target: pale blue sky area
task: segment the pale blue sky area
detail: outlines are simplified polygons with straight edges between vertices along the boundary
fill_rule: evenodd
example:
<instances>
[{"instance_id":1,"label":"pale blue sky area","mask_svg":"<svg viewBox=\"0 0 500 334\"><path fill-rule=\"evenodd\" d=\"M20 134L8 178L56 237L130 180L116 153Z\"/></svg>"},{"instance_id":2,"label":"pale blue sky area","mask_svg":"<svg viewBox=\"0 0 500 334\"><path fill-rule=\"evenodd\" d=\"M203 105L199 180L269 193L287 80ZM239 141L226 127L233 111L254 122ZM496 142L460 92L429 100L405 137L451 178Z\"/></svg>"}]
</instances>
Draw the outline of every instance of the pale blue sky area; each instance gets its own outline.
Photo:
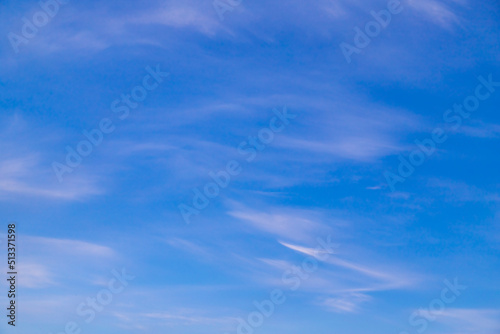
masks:
<instances>
[{"instance_id":1,"label":"pale blue sky area","mask_svg":"<svg viewBox=\"0 0 500 334\"><path fill-rule=\"evenodd\" d=\"M6 0L0 4L0 170L0 208L5 234L8 222L17 222L19 270L18 326L13 331L2 314L1 333L42 334L77 331L96 334L141 333L212 334L496 334L500 332L500 262L500 181L499 166L500 114L499 22L500 4L495 0L432 0L376 1L356 0L276 1L200 0L47 2ZM269 316L254 304L269 301L273 292L283 294ZM335 248L316 251L319 239ZM6 247L1 246L0 261L6 258ZM8 299L2 294L2 309Z\"/></svg>"}]
</instances>

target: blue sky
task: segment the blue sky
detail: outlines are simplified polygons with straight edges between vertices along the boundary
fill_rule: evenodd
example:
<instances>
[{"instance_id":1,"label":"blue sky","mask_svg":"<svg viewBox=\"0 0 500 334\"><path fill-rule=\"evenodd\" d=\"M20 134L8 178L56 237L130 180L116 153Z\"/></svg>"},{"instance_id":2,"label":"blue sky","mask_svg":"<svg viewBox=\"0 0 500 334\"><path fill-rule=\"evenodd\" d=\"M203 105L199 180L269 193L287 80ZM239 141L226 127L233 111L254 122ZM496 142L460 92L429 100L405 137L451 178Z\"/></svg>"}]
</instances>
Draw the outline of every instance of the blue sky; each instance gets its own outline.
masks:
<instances>
[{"instance_id":1,"label":"blue sky","mask_svg":"<svg viewBox=\"0 0 500 334\"><path fill-rule=\"evenodd\" d=\"M286 299L253 333L380 334L385 333L494 334L500 332L500 291L498 287L500 240L499 114L500 88L479 79L500 83L499 4L494 0L475 3L470 0L405 0L400 3L402 11L391 16L391 22L347 62L340 43L354 44L355 29L375 20L370 13L388 9L388 1L345 0L289 1L226 1L235 5L220 18L211 1L69 1L32 36L14 48L8 36L12 33L22 36L23 25L42 9L37 1L4 1L0 6L0 167L0 206L4 223L15 221L18 226L19 277L18 324L14 330L2 320L2 333L61 333L69 321L79 325L82 333L238 333L239 322L255 311L254 301L265 301L276 288L284 292ZM241 171L186 223L179 210L179 204L192 205L194 191L213 181L208 173L225 171L229 161L236 161ZM114 129L60 181L54 171L54 162L65 164L67 151L87 139L82 132L97 129L107 118ZM135 278L88 323L76 310L81 303L99 294L122 267ZM438 128L447 136L425 159L405 180L391 187L386 179L387 171L397 176L401 158L407 160L419 148L414 140L427 141ZM287 110L293 116L273 137L251 161L237 147L269 128L273 118ZM148 69L169 73L123 118L110 105L146 82L155 83ZM476 94L477 87L488 96L458 124L445 119L446 111ZM309 259L319 266L294 291L282 275ZM467 286L452 302L443 304L444 280ZM312 249L329 236L337 248L322 261ZM424 315L430 305L446 305L441 309Z\"/></svg>"}]
</instances>

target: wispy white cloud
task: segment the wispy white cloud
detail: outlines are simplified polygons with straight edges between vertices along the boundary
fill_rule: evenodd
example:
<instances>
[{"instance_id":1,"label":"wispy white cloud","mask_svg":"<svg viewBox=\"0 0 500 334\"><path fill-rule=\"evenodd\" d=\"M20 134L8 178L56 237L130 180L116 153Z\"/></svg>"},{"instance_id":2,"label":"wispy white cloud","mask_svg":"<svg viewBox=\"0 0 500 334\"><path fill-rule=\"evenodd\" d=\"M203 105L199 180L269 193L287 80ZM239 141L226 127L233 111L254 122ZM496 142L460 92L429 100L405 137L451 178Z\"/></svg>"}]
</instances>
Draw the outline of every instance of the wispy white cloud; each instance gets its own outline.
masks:
<instances>
[{"instance_id":1,"label":"wispy white cloud","mask_svg":"<svg viewBox=\"0 0 500 334\"><path fill-rule=\"evenodd\" d=\"M470 137L482 138L486 138L491 139L500 137L500 125L492 124L477 123L473 125L464 125L455 131L460 134Z\"/></svg>"},{"instance_id":2,"label":"wispy white cloud","mask_svg":"<svg viewBox=\"0 0 500 334\"><path fill-rule=\"evenodd\" d=\"M352 260L348 257L364 257L359 254L344 254L345 252L330 255L322 259L313 247L299 245L288 242L279 242L285 247L323 262L321 269L311 274L309 278L305 279L301 287L302 293L308 293L312 296L320 296L318 304L328 311L344 313L356 313L362 311L362 305L368 301L374 300L370 293L376 292L400 290L410 290L421 285L423 279L421 275L413 273L400 264L385 260L386 261L377 260L375 265L373 261L368 264L362 260ZM265 258L260 261L282 272L293 267L292 263L277 258L273 259ZM279 284L278 280L270 280L269 284ZM350 247L349 252L355 250Z\"/></svg>"},{"instance_id":3,"label":"wispy white cloud","mask_svg":"<svg viewBox=\"0 0 500 334\"><path fill-rule=\"evenodd\" d=\"M319 304L324 307L329 311L337 313L358 313L361 309L361 305L373 299L366 294L358 293L352 293L350 294L346 294L338 297L332 298L326 298Z\"/></svg>"},{"instance_id":4,"label":"wispy white cloud","mask_svg":"<svg viewBox=\"0 0 500 334\"><path fill-rule=\"evenodd\" d=\"M431 21L440 26L447 29L452 29L454 25L458 25L461 23L459 18L448 6L437 0L408 0L408 4L409 4L411 8L419 12Z\"/></svg>"},{"instance_id":5,"label":"wispy white cloud","mask_svg":"<svg viewBox=\"0 0 500 334\"><path fill-rule=\"evenodd\" d=\"M214 36L217 31L221 29L221 24L214 12L208 12L203 10L204 6L200 6L200 3L189 3L189 1L185 1L177 2L171 1L167 4L163 5L159 8L153 9L146 13L130 19L127 23L136 23L149 25L154 24L169 26L175 28L190 28L209 36Z\"/></svg>"},{"instance_id":6,"label":"wispy white cloud","mask_svg":"<svg viewBox=\"0 0 500 334\"><path fill-rule=\"evenodd\" d=\"M497 193L491 192L457 180L435 179L433 178L428 181L428 186L434 189L438 194L443 196L446 201L455 202L500 202L500 195Z\"/></svg>"},{"instance_id":7,"label":"wispy white cloud","mask_svg":"<svg viewBox=\"0 0 500 334\"><path fill-rule=\"evenodd\" d=\"M40 237L24 237L30 243L30 247L40 247L43 249L63 254L74 254L82 256L94 256L102 258L109 258L115 256L116 252L109 247L83 241L75 240Z\"/></svg>"},{"instance_id":8,"label":"wispy white cloud","mask_svg":"<svg viewBox=\"0 0 500 334\"><path fill-rule=\"evenodd\" d=\"M414 287L420 279L415 279L416 275L412 275L399 266L385 264L377 266L364 264L360 262L344 259L342 255L337 255L333 254L324 259L325 262L338 268L341 268L350 272L353 279L350 285L352 287L344 289L347 291L376 291L400 289ZM314 249L280 242L284 246L307 255L316 257L316 253ZM335 287L337 291L345 288ZM338 269L335 270L338 274Z\"/></svg>"},{"instance_id":9,"label":"wispy white cloud","mask_svg":"<svg viewBox=\"0 0 500 334\"><path fill-rule=\"evenodd\" d=\"M79 6L67 5L61 8L56 18L45 29L51 33L41 34L28 44L30 51L46 55L56 52L98 52L113 46L134 44L151 45L159 47L169 47L165 42L165 35L154 33L147 35L135 33L138 28L156 28L160 26L172 28L172 34L181 30L194 31L209 37L214 37L219 31L228 31L228 28L222 25L210 3L203 4L193 1L158 1L144 6L133 13L118 11L114 8L87 9Z\"/></svg>"},{"instance_id":10,"label":"wispy white cloud","mask_svg":"<svg viewBox=\"0 0 500 334\"><path fill-rule=\"evenodd\" d=\"M142 315L143 317L155 319L163 320L167 322L180 322L188 325L193 323L198 324L231 324L236 322L236 318L226 317L209 317L198 315L194 315L178 314L167 312L160 313L147 313Z\"/></svg>"},{"instance_id":11,"label":"wispy white cloud","mask_svg":"<svg viewBox=\"0 0 500 334\"><path fill-rule=\"evenodd\" d=\"M307 247L296 245L279 241L281 242L279 243L288 248L296 251L310 256L315 257L323 256L323 254L332 254L332 253L326 250L322 250L314 249ZM337 248L340 245L336 245Z\"/></svg>"},{"instance_id":12,"label":"wispy white cloud","mask_svg":"<svg viewBox=\"0 0 500 334\"><path fill-rule=\"evenodd\" d=\"M41 289L52 286L57 286L60 288L68 284L74 284L75 281L84 282L83 285L102 285L103 281L107 281L104 276L113 269L119 260L119 256L112 248L94 243L78 240L51 238L24 235L22 238L23 244L23 259L19 264L18 270L22 275L21 284L32 289ZM103 268L107 268L105 274L102 273Z\"/></svg>"},{"instance_id":13,"label":"wispy white cloud","mask_svg":"<svg viewBox=\"0 0 500 334\"><path fill-rule=\"evenodd\" d=\"M261 232L265 232L283 239L298 241L305 240L312 240L314 236L319 235L321 231L327 230L327 228L312 217L318 218L317 214L311 211L291 210L287 210L271 209L271 212L262 212L246 208L240 204L234 209L228 212L230 216L246 222ZM289 211L295 211L293 214Z\"/></svg>"},{"instance_id":14,"label":"wispy white cloud","mask_svg":"<svg viewBox=\"0 0 500 334\"><path fill-rule=\"evenodd\" d=\"M48 199L63 200L80 200L83 198L102 194L103 190L97 187L94 182L87 178L75 177L60 185L54 175L50 172L42 162L42 160L38 154L34 154L8 159L4 159L0 161L0 197L6 199L16 195L31 197L40 197Z\"/></svg>"},{"instance_id":15,"label":"wispy white cloud","mask_svg":"<svg viewBox=\"0 0 500 334\"><path fill-rule=\"evenodd\" d=\"M54 284L53 275L50 271L48 267L37 263L32 263L20 262L17 266L17 271L21 273L22 277L19 281L19 286L29 288L43 288Z\"/></svg>"},{"instance_id":16,"label":"wispy white cloud","mask_svg":"<svg viewBox=\"0 0 500 334\"><path fill-rule=\"evenodd\" d=\"M436 321L442 323L457 333L466 334L497 334L500 330L500 309L489 309L457 308L450 308L442 311L437 311L432 314L437 317Z\"/></svg>"},{"instance_id":17,"label":"wispy white cloud","mask_svg":"<svg viewBox=\"0 0 500 334\"><path fill-rule=\"evenodd\" d=\"M413 131L421 126L421 122L417 116L402 110L392 110L388 108L372 107L360 101L351 104L341 101L331 101L322 107L320 112L316 113L314 118L310 118L304 121L315 129L314 133L301 133L292 137L288 135L277 144L297 152L307 152L335 161L349 160L353 162L371 162L385 156L391 155L405 149L402 138L406 132ZM342 110L342 112L332 112L326 109Z\"/></svg>"},{"instance_id":18,"label":"wispy white cloud","mask_svg":"<svg viewBox=\"0 0 500 334\"><path fill-rule=\"evenodd\" d=\"M179 238L170 238L165 242L171 246L182 251L189 253L199 259L201 258L207 260L212 260L216 258L216 256L211 249L198 245L193 242Z\"/></svg>"},{"instance_id":19,"label":"wispy white cloud","mask_svg":"<svg viewBox=\"0 0 500 334\"><path fill-rule=\"evenodd\" d=\"M48 152L40 148L40 142L45 144L51 143L52 137L40 139L36 137L41 134L29 128L31 124L17 113L12 116L3 118L4 123L0 130L0 137L1 141L0 148L0 199L7 200L17 199L21 197L28 198L42 198L52 200L65 200L76 201L103 193L103 189L98 186L95 178L83 173L70 178L65 183L59 183L51 167Z\"/></svg>"}]
</instances>

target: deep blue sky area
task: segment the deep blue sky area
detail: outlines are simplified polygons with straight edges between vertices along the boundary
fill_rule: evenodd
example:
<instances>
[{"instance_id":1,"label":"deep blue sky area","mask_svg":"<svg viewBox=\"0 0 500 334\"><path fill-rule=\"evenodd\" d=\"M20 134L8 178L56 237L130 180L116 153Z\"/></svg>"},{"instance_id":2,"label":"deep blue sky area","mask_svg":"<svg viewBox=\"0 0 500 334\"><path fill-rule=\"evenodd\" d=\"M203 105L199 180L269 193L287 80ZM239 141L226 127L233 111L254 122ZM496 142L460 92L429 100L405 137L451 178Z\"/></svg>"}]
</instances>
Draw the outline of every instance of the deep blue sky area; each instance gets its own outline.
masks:
<instances>
[{"instance_id":1,"label":"deep blue sky area","mask_svg":"<svg viewBox=\"0 0 500 334\"><path fill-rule=\"evenodd\" d=\"M313 1L181 0L121 1L6 0L0 4L0 204L2 219L0 262L7 258L7 223L16 222L18 288L15 328L2 311L1 333L36 334L125 333L226 334L500 334L500 262L500 178L498 174L500 129L500 2L491 0L478 3L471 0L317 0ZM11 300L1 291L2 310ZM8 291L8 282L2 279L1 290Z\"/></svg>"}]
</instances>

